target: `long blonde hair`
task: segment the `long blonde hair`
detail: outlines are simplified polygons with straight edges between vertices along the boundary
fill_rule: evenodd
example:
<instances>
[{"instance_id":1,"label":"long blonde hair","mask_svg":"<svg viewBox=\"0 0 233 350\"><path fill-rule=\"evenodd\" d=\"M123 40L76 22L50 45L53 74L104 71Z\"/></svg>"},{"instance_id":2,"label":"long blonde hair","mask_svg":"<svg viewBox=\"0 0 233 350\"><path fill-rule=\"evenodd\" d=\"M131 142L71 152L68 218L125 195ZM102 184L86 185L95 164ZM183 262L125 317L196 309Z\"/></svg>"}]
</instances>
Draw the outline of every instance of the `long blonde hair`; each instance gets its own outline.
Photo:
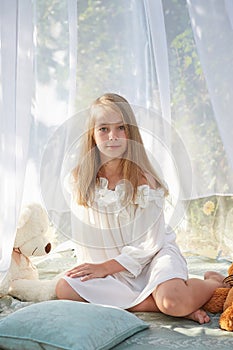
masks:
<instances>
[{"instance_id":1,"label":"long blonde hair","mask_svg":"<svg viewBox=\"0 0 233 350\"><path fill-rule=\"evenodd\" d=\"M81 146L79 161L77 167L73 170L73 174L75 181L77 203L80 205L87 206L93 201L95 188L99 181L99 173L102 165L100 161L100 155L94 139L95 118L100 109L116 111L122 117L125 128L127 139L133 141L128 143L126 152L121 160L122 172L122 178L128 180L131 184L133 188L133 198L135 198L137 192L137 188L140 184L142 177L147 178L146 174L149 174L153 178L156 183L156 187L162 187L167 195L167 188L160 179L149 160L145 150L141 136L137 125L135 116L133 111L127 100L121 96L113 93L106 93L94 101L90 109L90 114L87 125L87 131L83 135Z\"/></svg>"}]
</instances>

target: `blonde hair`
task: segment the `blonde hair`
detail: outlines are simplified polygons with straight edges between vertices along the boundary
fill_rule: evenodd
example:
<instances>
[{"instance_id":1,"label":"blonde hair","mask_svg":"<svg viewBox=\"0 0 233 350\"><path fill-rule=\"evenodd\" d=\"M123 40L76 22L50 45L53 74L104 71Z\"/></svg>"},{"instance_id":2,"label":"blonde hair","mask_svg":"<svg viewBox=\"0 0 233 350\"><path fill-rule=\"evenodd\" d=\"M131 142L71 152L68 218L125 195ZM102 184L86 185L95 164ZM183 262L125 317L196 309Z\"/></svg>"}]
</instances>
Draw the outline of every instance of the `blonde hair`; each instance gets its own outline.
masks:
<instances>
[{"instance_id":1,"label":"blonde hair","mask_svg":"<svg viewBox=\"0 0 233 350\"><path fill-rule=\"evenodd\" d=\"M94 193L96 185L99 181L99 173L102 165L100 161L100 155L94 139L95 118L100 110L114 110L122 117L125 128L127 139L134 142L128 142L128 144L126 152L121 160L122 172L122 178L127 180L133 185L133 198L135 198L137 192L137 188L141 183L142 177L147 179L149 185L151 176L156 183L156 187L160 187L164 189L166 195L167 193L167 189L155 171L147 156L139 130L137 125L135 116L133 111L127 100L121 96L113 93L107 93L96 99L91 106L90 111L90 116L87 125L87 132L83 136L81 144L80 157L77 167L73 170L73 174L75 181L77 203L84 206L89 206L94 198Z\"/></svg>"}]
</instances>

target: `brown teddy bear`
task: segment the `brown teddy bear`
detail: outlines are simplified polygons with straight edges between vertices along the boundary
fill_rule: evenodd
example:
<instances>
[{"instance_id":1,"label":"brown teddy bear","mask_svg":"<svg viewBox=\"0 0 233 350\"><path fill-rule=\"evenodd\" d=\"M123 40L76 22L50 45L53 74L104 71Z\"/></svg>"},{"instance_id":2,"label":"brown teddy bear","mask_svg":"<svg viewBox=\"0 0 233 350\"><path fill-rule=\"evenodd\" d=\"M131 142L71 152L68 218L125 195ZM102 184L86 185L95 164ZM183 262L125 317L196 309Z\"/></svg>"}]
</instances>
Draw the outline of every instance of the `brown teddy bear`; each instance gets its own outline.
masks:
<instances>
[{"instance_id":1,"label":"brown teddy bear","mask_svg":"<svg viewBox=\"0 0 233 350\"><path fill-rule=\"evenodd\" d=\"M233 275L233 263L232 263L228 270L228 277L225 278L224 281L229 288L217 288L212 297L204 306L204 309L209 312L214 313L221 313L221 315L219 321L219 325L221 329L229 331L233 331Z\"/></svg>"}]
</instances>

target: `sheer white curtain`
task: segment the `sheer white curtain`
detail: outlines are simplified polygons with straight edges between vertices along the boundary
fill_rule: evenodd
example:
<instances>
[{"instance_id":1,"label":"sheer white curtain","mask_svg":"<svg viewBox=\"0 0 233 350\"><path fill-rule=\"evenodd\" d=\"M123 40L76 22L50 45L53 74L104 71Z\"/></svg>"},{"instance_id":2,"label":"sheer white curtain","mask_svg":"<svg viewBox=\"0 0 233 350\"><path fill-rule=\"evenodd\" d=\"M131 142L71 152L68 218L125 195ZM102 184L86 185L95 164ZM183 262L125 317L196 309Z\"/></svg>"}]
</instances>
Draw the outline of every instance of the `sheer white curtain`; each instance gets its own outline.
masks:
<instances>
[{"instance_id":1,"label":"sheer white curtain","mask_svg":"<svg viewBox=\"0 0 233 350\"><path fill-rule=\"evenodd\" d=\"M233 11L232 1L226 0L227 1L209 0L204 1L196 0L187 0L194 35L201 63L205 76L211 102L213 106L214 116L218 126L219 132L226 154L229 165L229 179L232 178L233 160L232 144L233 136L233 124L232 111L233 91L232 87L233 75L233 29L232 25ZM231 181L231 187L228 191L232 194L233 190Z\"/></svg>"},{"instance_id":2,"label":"sheer white curtain","mask_svg":"<svg viewBox=\"0 0 233 350\"><path fill-rule=\"evenodd\" d=\"M0 38L1 42L0 61L0 131L1 135L0 150L0 171L1 175L0 188L1 197L0 216L0 278L3 276L9 265L15 230L21 204L24 182L24 177L27 159L29 136L31 121L31 111L33 92L33 15L32 2L28 0L22 1L7 1L4 0L0 2Z\"/></svg>"},{"instance_id":3,"label":"sheer white curtain","mask_svg":"<svg viewBox=\"0 0 233 350\"><path fill-rule=\"evenodd\" d=\"M61 27L58 23L66 22L64 34L66 45L54 59L54 66L47 68L52 70L53 75L50 84L41 83L42 77L40 62L38 62L38 40L43 40L38 32L38 18L44 18L43 7L48 2L40 2L29 0L16 0L8 1L2 0L0 4L0 40L1 44L0 59L0 130L1 134L0 153L0 171L1 175L0 190L1 196L0 217L0 281L9 267L17 222L21 206L34 201L44 202L40 196L39 175L39 167L44 148L50 136L51 130L67 119L69 115L73 112L76 92L77 40L77 5L75 0L69 0L62 2L58 18L53 18L55 27L51 29L54 39L60 35ZM65 51L68 63L63 82L68 86L60 99L55 99L56 77L58 69L55 64L62 56ZM47 24L45 19L43 30ZM51 108L46 107L51 103ZM72 45L68 44L72 41Z\"/></svg>"}]
</instances>

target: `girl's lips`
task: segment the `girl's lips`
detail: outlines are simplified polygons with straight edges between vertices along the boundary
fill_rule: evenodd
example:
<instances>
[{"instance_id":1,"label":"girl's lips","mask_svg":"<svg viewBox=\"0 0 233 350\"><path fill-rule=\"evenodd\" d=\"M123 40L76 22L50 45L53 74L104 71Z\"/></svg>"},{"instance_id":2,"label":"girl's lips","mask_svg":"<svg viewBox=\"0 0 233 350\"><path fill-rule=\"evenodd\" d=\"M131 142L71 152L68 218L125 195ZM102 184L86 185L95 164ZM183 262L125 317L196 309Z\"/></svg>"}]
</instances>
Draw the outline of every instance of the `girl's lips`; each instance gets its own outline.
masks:
<instances>
[{"instance_id":1,"label":"girl's lips","mask_svg":"<svg viewBox=\"0 0 233 350\"><path fill-rule=\"evenodd\" d=\"M122 146L120 145L106 145L106 147L111 148L117 148Z\"/></svg>"}]
</instances>

